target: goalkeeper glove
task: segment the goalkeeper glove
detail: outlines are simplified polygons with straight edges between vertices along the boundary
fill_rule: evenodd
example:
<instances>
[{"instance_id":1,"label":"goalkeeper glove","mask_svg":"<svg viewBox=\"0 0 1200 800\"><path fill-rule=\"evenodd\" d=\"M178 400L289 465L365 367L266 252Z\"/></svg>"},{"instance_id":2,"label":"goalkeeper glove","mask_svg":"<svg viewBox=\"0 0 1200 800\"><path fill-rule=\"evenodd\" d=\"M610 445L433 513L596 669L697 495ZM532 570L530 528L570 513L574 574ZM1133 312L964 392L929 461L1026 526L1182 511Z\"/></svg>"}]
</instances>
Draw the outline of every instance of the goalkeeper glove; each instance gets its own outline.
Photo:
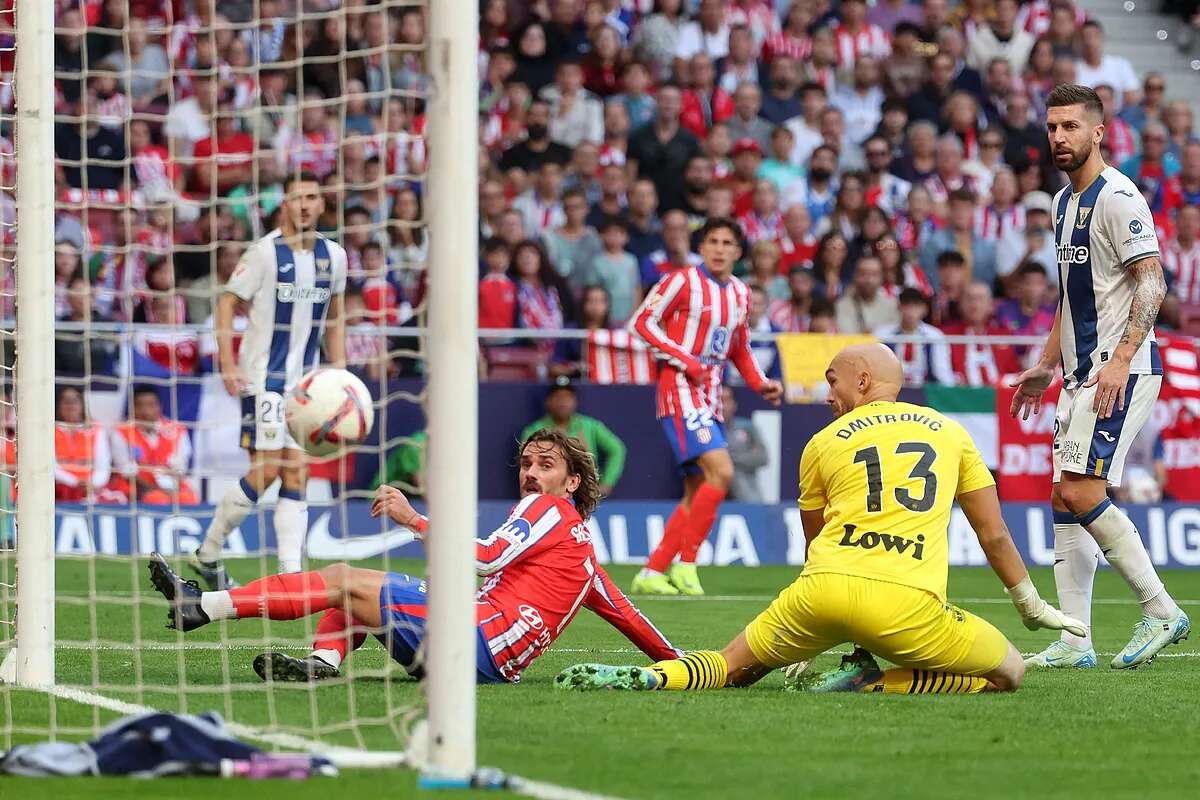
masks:
<instances>
[{"instance_id":1,"label":"goalkeeper glove","mask_svg":"<svg viewBox=\"0 0 1200 800\"><path fill-rule=\"evenodd\" d=\"M1043 600L1028 575L1016 586L1006 589L1026 628L1033 631L1042 628L1052 630L1066 630L1074 635L1083 637L1088 635L1088 628L1083 622L1067 615Z\"/></svg>"}]
</instances>

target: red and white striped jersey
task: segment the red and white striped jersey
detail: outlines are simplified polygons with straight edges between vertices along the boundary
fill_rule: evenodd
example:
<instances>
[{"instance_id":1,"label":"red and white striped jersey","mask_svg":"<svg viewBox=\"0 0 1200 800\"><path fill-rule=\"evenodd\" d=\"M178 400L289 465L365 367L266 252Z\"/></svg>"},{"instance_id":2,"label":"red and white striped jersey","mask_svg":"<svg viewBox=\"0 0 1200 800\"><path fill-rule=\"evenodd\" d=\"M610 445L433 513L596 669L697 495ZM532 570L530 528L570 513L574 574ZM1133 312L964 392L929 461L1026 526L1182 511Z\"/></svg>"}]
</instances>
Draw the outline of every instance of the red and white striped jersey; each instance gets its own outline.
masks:
<instances>
[{"instance_id":1,"label":"red and white striped jersey","mask_svg":"<svg viewBox=\"0 0 1200 800\"><path fill-rule=\"evenodd\" d=\"M1051 0L1033 0L1020 8L1015 23L1015 27L1026 31L1036 38L1042 36L1048 31L1051 21ZM1087 16L1080 4L1074 4L1075 20L1076 29L1086 23Z\"/></svg>"},{"instance_id":2,"label":"red and white striped jersey","mask_svg":"<svg viewBox=\"0 0 1200 800\"><path fill-rule=\"evenodd\" d=\"M777 211L769 213L764 218L752 210L737 217L737 221L741 224L748 243L752 245L764 240L771 241L778 239L786 234L781 213Z\"/></svg>"},{"instance_id":3,"label":"red and white striped jersey","mask_svg":"<svg viewBox=\"0 0 1200 800\"><path fill-rule=\"evenodd\" d=\"M1113 163L1120 163L1138 154L1140 149L1138 139L1131 125L1122 118L1113 116L1106 124L1104 139L1112 154Z\"/></svg>"},{"instance_id":4,"label":"red and white striped jersey","mask_svg":"<svg viewBox=\"0 0 1200 800\"><path fill-rule=\"evenodd\" d=\"M741 280L733 276L723 283L718 282L702 264L675 271L658 282L629 322L629 329L643 340L663 363L659 371L656 412L659 418L707 411L719 420L723 420L720 398L720 388L726 360L732 360L750 388L756 392L766 380L750 349L747 326L749 290Z\"/></svg>"},{"instance_id":5,"label":"red and white striped jersey","mask_svg":"<svg viewBox=\"0 0 1200 800\"><path fill-rule=\"evenodd\" d=\"M654 382L657 372L654 356L643 342L624 330L595 329L590 331L584 345L584 363L586 367L586 379L596 384L649 384Z\"/></svg>"},{"instance_id":6,"label":"red and white striped jersey","mask_svg":"<svg viewBox=\"0 0 1200 800\"><path fill-rule=\"evenodd\" d=\"M1161 242L1161 260L1163 268L1170 273L1174 280L1174 294L1185 304L1200 304L1200 240L1193 242L1190 248L1184 249L1177 238L1170 238Z\"/></svg>"},{"instance_id":7,"label":"red and white striped jersey","mask_svg":"<svg viewBox=\"0 0 1200 800\"><path fill-rule=\"evenodd\" d=\"M872 56L878 59L886 58L891 53L890 36L877 25L867 23L856 33L851 31L843 25L838 25L834 32L838 67L844 69L852 67L860 56Z\"/></svg>"},{"instance_id":8,"label":"red and white striped jersey","mask_svg":"<svg viewBox=\"0 0 1200 800\"><path fill-rule=\"evenodd\" d=\"M769 37L764 44L762 55L762 59L767 62L779 57L787 57L802 63L812 55L812 40L809 36L796 37L782 31Z\"/></svg>"},{"instance_id":9,"label":"red and white striped jersey","mask_svg":"<svg viewBox=\"0 0 1200 800\"><path fill-rule=\"evenodd\" d=\"M583 606L613 625L652 660L677 658L682 653L631 603L596 562L589 531L570 499L534 493L522 499L513 509L505 523L484 539L477 540L476 571L487 579L477 593L477 620L499 671L505 679L516 683L525 668L552 644Z\"/></svg>"},{"instance_id":10,"label":"red and white striped jersey","mask_svg":"<svg viewBox=\"0 0 1200 800\"><path fill-rule=\"evenodd\" d=\"M1002 239L1011 231L1015 230L1022 231L1026 228L1026 216L1024 206L1016 204L1005 210L998 210L995 206L977 207L975 212L974 225L974 233L981 238L994 241Z\"/></svg>"}]
</instances>

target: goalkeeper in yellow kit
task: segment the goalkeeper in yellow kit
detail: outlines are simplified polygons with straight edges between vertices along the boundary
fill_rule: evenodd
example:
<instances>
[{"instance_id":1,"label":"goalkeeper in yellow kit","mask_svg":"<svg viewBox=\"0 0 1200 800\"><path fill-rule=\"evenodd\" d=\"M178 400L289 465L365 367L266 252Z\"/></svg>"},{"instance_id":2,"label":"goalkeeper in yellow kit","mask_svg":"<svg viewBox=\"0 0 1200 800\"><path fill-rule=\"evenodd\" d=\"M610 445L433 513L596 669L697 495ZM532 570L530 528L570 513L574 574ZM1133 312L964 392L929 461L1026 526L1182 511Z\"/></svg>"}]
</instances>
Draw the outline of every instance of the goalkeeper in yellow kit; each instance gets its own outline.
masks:
<instances>
[{"instance_id":1,"label":"goalkeeper in yellow kit","mask_svg":"<svg viewBox=\"0 0 1200 800\"><path fill-rule=\"evenodd\" d=\"M891 350L876 343L848 347L835 357L826 373L835 420L810 440L801 457L800 510L809 550L803 573L722 651L697 651L647 667L582 664L567 668L555 681L562 689L697 689L750 685L777 668L802 663L847 641L860 645L836 670L819 675L801 675L796 686L817 691L875 691L899 693L974 693L988 690L1013 691L1021 684L1025 664L1015 647L990 623L947 602L947 532L953 501L959 501L992 567L1003 582L1027 628L1083 630L1084 626L1041 600L1002 519L994 481L967 433L959 424L930 409L897 401L902 369ZM884 657L898 667L882 671L870 653Z\"/></svg>"}]
</instances>

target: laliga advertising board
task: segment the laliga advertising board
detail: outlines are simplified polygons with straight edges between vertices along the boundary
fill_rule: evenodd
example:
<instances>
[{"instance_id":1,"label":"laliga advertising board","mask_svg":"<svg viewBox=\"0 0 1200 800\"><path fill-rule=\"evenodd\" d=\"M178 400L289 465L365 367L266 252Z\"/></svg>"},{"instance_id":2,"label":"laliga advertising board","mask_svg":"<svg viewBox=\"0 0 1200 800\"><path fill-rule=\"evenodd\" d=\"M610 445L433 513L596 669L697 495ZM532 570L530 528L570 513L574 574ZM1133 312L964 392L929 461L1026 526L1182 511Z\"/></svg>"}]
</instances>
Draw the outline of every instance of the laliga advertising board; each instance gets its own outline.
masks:
<instances>
[{"instance_id":1,"label":"laliga advertising board","mask_svg":"<svg viewBox=\"0 0 1200 800\"><path fill-rule=\"evenodd\" d=\"M1001 497L1006 501L1045 502L1050 496L1052 488L1052 441L1057 404L1062 382L1057 382L1046 391L1040 413L1027 419L1013 418L1008 410L1017 389L1003 384L996 392L996 414L998 422L999 455L998 488Z\"/></svg>"}]
</instances>

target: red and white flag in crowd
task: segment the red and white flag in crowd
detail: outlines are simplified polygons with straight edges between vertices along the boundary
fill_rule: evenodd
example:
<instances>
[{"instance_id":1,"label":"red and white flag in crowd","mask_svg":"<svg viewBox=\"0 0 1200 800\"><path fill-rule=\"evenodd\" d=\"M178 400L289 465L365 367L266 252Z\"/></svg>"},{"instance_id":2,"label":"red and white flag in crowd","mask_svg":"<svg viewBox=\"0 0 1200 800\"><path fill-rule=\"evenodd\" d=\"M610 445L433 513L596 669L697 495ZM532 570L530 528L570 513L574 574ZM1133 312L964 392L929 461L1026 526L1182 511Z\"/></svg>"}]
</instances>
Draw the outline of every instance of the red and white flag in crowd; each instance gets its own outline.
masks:
<instances>
[{"instance_id":1,"label":"red and white flag in crowd","mask_svg":"<svg viewBox=\"0 0 1200 800\"><path fill-rule=\"evenodd\" d=\"M589 331L584 350L584 362L586 366L586 379L597 384L650 384L654 382L657 371L655 361L647 347L624 330L597 329Z\"/></svg>"},{"instance_id":2,"label":"red and white flag in crowd","mask_svg":"<svg viewBox=\"0 0 1200 800\"><path fill-rule=\"evenodd\" d=\"M1162 448L1161 455L1166 471L1166 493L1178 501L1200 501L1200 353L1197 340L1186 336L1159 334L1157 338L1164 368L1164 378L1159 402L1167 407L1167 421L1160 434Z\"/></svg>"}]
</instances>

